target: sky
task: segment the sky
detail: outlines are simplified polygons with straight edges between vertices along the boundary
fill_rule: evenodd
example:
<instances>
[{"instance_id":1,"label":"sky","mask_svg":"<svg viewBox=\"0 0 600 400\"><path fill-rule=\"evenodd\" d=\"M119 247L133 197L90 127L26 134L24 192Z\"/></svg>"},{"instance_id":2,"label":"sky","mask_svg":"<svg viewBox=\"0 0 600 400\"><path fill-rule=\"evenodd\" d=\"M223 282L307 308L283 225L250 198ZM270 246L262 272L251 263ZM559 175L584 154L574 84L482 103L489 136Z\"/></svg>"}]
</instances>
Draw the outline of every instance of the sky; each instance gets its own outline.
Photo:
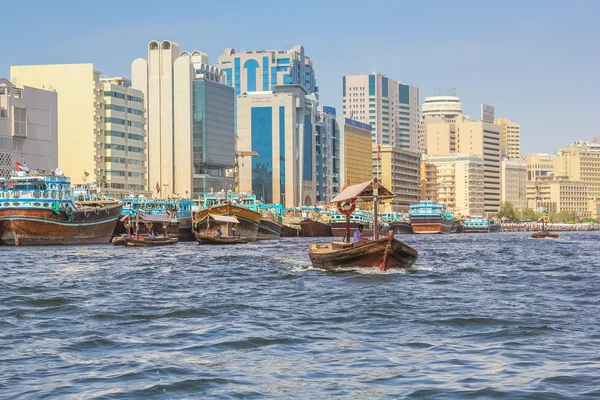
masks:
<instances>
[{"instance_id":1,"label":"sky","mask_svg":"<svg viewBox=\"0 0 600 400\"><path fill-rule=\"evenodd\" d=\"M2 24L0 62L0 77L9 77L11 65L71 63L91 63L106 76L131 76L131 62L138 57L146 58L148 41L168 39L178 43L184 51L201 50L209 55L212 65L227 47L237 50L287 49L300 43L314 63L321 104L335 106L341 114L342 76L375 71L420 88L420 103L440 86L456 88L466 114L479 119L481 103L494 106L496 115L521 124L522 153L543 152L552 153L576 140L589 140L600 135L600 125L594 119L600 107L600 25L597 20L600 10L600 0L531 0L383 1L379 0L287 1L177 1L137 0L92 2L80 0L31 0L8 2L2 5Z\"/></svg>"}]
</instances>

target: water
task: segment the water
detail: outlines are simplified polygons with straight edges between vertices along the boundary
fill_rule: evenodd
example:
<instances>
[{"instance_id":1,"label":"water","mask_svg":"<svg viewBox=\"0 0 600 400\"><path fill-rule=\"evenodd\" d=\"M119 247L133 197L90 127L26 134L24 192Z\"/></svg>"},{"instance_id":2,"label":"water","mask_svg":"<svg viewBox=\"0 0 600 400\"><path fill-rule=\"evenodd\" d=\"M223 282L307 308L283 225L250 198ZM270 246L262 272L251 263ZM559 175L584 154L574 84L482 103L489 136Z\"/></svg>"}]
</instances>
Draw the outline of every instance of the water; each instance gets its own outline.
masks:
<instances>
[{"instance_id":1,"label":"water","mask_svg":"<svg viewBox=\"0 0 600 400\"><path fill-rule=\"evenodd\" d=\"M37 248L0 248L0 399L39 399L329 398L476 398L539 399L600 397L600 233L561 233L559 240L532 240L525 233L480 235L404 236L400 238L421 251L413 273L344 272L332 273L312 269L306 251L311 239L291 239L225 248L180 244L171 248L132 249L107 246Z\"/></svg>"}]
</instances>

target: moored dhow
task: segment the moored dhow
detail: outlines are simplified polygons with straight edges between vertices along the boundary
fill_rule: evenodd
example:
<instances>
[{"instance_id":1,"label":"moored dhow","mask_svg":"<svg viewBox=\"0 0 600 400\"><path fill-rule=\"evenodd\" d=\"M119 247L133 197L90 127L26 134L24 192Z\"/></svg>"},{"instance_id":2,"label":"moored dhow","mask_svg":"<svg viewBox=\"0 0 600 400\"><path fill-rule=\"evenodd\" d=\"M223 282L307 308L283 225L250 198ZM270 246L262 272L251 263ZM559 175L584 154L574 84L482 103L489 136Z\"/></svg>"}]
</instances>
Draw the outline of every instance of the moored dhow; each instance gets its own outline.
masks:
<instances>
[{"instance_id":1,"label":"moored dhow","mask_svg":"<svg viewBox=\"0 0 600 400\"><path fill-rule=\"evenodd\" d=\"M446 233L456 233L459 225L458 221L455 221L452 216L446 214L446 207L441 204L437 204L433 201L429 200L423 200L418 204L411 205L409 213L412 229L414 233L421 234Z\"/></svg>"},{"instance_id":2,"label":"moored dhow","mask_svg":"<svg viewBox=\"0 0 600 400\"><path fill-rule=\"evenodd\" d=\"M57 168L51 175L42 170L28 171L12 171L8 180L0 179L0 243L7 245L65 245L88 244L109 244L112 237L113 231L121 213L122 202L107 200L100 200L93 202L87 202L85 206L78 206L74 201L71 191L71 183L68 177L63 176L61 168Z\"/></svg>"}]
</instances>

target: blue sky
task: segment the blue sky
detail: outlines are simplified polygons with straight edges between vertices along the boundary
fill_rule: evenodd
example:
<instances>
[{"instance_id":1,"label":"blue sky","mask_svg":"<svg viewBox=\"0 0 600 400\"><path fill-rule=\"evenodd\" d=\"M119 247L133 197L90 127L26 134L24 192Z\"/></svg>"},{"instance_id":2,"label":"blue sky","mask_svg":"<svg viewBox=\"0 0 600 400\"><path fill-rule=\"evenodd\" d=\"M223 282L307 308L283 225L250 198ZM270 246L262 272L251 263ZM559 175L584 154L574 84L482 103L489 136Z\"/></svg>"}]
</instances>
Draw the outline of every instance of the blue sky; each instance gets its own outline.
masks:
<instances>
[{"instance_id":1,"label":"blue sky","mask_svg":"<svg viewBox=\"0 0 600 400\"><path fill-rule=\"evenodd\" d=\"M147 43L152 39L176 41L184 50L200 50L208 53L213 64L225 48L232 47L237 50L282 49L301 43L314 62L323 105L341 106L341 76L376 71L420 88L421 101L439 86L456 87L467 115L478 117L481 102L495 106L497 115L521 123L523 153L550 152L575 140L591 139L600 134L595 118L600 107L600 24L596 21L600 11L600 1L586 0L556 1L552 0L404 1L311 1L289 2L268 0L216 2L206 1L106 0L99 2L60 0L9 1L2 6L3 24L0 76L8 77L10 65L91 62L106 75L130 76L130 64L136 57L146 57Z\"/></svg>"}]
</instances>

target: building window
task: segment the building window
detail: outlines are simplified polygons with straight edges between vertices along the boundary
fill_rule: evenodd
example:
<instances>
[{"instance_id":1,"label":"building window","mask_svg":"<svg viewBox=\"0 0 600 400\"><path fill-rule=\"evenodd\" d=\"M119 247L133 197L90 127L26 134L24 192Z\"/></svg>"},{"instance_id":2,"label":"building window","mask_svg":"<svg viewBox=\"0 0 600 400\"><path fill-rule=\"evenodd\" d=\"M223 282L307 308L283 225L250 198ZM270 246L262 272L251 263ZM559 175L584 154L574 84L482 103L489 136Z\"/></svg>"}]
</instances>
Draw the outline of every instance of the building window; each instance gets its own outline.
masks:
<instances>
[{"instance_id":1,"label":"building window","mask_svg":"<svg viewBox=\"0 0 600 400\"><path fill-rule=\"evenodd\" d=\"M27 111L25 108L13 107L14 123L14 136L25 137L27 136Z\"/></svg>"},{"instance_id":2,"label":"building window","mask_svg":"<svg viewBox=\"0 0 600 400\"><path fill-rule=\"evenodd\" d=\"M116 137L124 138L125 137L125 133L123 132L111 130L107 130L106 132L105 130L105 136Z\"/></svg>"},{"instance_id":3,"label":"building window","mask_svg":"<svg viewBox=\"0 0 600 400\"><path fill-rule=\"evenodd\" d=\"M142 148L133 146L128 146L128 151L131 152L141 153L143 150Z\"/></svg>"},{"instance_id":4,"label":"building window","mask_svg":"<svg viewBox=\"0 0 600 400\"><path fill-rule=\"evenodd\" d=\"M260 200L266 203L273 203L272 191L273 187L273 179L272 156L273 149L272 120L272 107L251 107L251 148L260 155L252 158L252 190Z\"/></svg>"},{"instance_id":5,"label":"building window","mask_svg":"<svg viewBox=\"0 0 600 400\"><path fill-rule=\"evenodd\" d=\"M143 141L144 139L143 135L133 134L129 133L128 135L128 139L135 140Z\"/></svg>"},{"instance_id":6,"label":"building window","mask_svg":"<svg viewBox=\"0 0 600 400\"><path fill-rule=\"evenodd\" d=\"M111 143L106 143L104 146L105 149L112 150L116 150L125 151L125 146L123 145Z\"/></svg>"}]
</instances>

